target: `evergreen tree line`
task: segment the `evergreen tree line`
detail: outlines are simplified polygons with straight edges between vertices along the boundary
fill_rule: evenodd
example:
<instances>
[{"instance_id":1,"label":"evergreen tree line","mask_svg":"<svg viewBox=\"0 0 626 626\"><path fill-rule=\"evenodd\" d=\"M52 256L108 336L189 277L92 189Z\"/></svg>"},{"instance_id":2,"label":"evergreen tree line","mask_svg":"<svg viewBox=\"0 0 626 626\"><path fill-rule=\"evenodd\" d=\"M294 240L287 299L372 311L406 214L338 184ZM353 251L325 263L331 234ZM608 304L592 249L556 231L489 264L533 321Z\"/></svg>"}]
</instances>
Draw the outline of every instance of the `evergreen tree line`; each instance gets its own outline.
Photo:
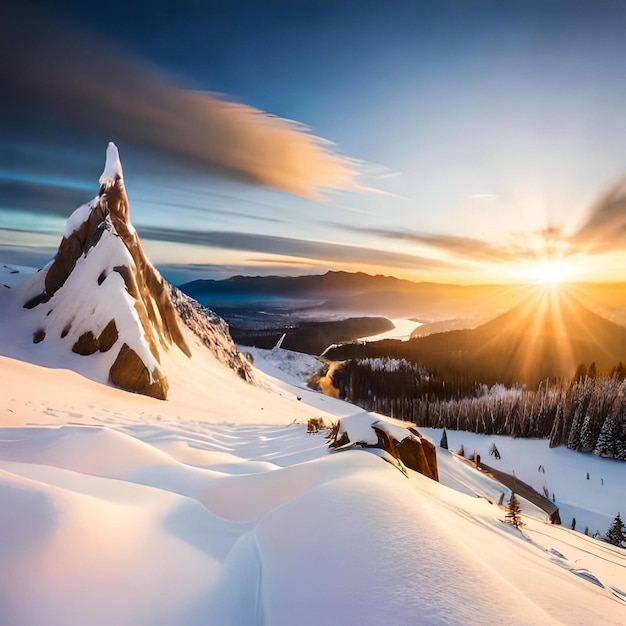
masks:
<instances>
[{"instance_id":1,"label":"evergreen tree line","mask_svg":"<svg viewBox=\"0 0 626 626\"><path fill-rule=\"evenodd\" d=\"M333 385L339 389L340 396L368 410L376 411L396 418L415 422L418 426L462 430L479 433L531 438L549 438L551 447L562 445L574 450L592 452L604 457L626 460L626 383L616 371L610 376L596 374L593 367L580 369L572 382L546 380L535 389L475 386L472 396L460 397L447 397L440 391L445 388L445 381L438 380L418 365L403 361L376 362L351 360L332 373Z\"/></svg>"}]
</instances>

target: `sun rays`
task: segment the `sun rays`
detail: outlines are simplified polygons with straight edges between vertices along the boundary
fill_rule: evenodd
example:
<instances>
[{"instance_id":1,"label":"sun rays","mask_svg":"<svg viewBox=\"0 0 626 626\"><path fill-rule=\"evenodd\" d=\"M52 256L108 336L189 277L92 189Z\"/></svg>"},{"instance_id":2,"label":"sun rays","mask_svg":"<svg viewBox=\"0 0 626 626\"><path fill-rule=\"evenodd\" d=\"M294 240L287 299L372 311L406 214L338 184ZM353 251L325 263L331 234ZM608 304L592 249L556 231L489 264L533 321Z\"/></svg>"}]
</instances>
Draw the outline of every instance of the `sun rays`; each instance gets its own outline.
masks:
<instances>
[{"instance_id":1,"label":"sun rays","mask_svg":"<svg viewBox=\"0 0 626 626\"><path fill-rule=\"evenodd\" d=\"M529 277L536 283L549 286L556 286L569 281L572 277L572 270L565 262L561 261L540 261L538 265L529 271Z\"/></svg>"}]
</instances>

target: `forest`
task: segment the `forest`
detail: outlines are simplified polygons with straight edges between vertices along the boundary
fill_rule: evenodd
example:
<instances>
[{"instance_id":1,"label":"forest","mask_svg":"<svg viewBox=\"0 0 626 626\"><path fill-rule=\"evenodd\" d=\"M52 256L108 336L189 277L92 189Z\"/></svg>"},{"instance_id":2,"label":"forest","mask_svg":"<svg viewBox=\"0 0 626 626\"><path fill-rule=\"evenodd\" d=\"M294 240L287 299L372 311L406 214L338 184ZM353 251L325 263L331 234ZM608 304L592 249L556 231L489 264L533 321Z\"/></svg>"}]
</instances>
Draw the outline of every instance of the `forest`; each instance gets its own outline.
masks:
<instances>
[{"instance_id":1,"label":"forest","mask_svg":"<svg viewBox=\"0 0 626 626\"><path fill-rule=\"evenodd\" d=\"M423 366L400 359L380 358L345 361L330 368L328 375L340 396L366 409L413 422L420 426L531 438L549 438L551 447L565 445L571 449L626 461L626 371L621 362L609 374L598 374L594 362L588 368L580 364L572 380L546 379L536 388L472 385L465 379L444 380L426 370Z\"/></svg>"}]
</instances>

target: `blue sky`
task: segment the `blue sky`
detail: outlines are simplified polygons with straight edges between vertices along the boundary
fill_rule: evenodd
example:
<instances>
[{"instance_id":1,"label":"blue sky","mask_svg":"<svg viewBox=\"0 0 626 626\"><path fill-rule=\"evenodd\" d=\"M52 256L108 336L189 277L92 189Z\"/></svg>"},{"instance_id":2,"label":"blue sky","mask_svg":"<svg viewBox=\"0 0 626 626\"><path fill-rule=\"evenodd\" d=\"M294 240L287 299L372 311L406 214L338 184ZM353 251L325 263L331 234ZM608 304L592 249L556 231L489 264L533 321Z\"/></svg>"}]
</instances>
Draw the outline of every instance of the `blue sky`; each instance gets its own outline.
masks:
<instances>
[{"instance_id":1,"label":"blue sky","mask_svg":"<svg viewBox=\"0 0 626 626\"><path fill-rule=\"evenodd\" d=\"M0 117L0 254L8 261L40 265L53 252L71 210L94 196L108 140L118 143L134 220L152 260L175 282L193 278L265 273L302 273L349 269L446 282L491 282L541 279L542 272L560 273L567 279L622 280L624 214L620 181L626 173L626 118L626 6L621 2L540 1L476 2L465 1L413 2L186 0L172 4L132 2L116 7L91 7L91 3L37 1L12 9L0 30L9 51L0 63L0 77L7 88Z\"/></svg>"}]
</instances>

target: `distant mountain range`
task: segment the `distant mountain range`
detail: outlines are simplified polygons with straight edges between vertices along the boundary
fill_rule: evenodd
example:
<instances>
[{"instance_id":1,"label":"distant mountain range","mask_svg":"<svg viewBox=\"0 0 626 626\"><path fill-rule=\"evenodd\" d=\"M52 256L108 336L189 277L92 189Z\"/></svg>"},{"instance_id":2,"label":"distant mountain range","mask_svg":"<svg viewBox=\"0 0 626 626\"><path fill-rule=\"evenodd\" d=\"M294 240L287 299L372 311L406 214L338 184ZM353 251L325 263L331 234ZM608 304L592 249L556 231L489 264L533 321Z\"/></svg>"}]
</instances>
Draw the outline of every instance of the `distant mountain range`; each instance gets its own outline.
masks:
<instances>
[{"instance_id":1,"label":"distant mountain range","mask_svg":"<svg viewBox=\"0 0 626 626\"><path fill-rule=\"evenodd\" d=\"M266 276L236 276L223 280L197 280L179 286L183 291L203 304L217 310L230 309L289 308L323 312L342 312L352 315L381 315L391 318L413 318L423 322L437 322L451 319L455 325L460 317L468 320L467 328L503 313L530 296L538 287L531 285L460 285L409 281L387 276L337 271L330 271L324 274L290 277ZM626 283L581 284L568 288L589 309L618 323L626 324Z\"/></svg>"},{"instance_id":2,"label":"distant mountain range","mask_svg":"<svg viewBox=\"0 0 626 626\"><path fill-rule=\"evenodd\" d=\"M541 380L554 377L571 377L580 363L588 366L595 361L597 371L608 372L621 361L626 362L626 328L599 316L580 304L576 296L565 290L537 290L509 311L474 329L445 332L412 339L408 342L382 341L361 345L349 344L334 349L325 354L328 358L336 360L359 357L378 357L387 356L421 362L430 370L453 376L464 376L489 385L498 382L508 384L521 383L536 386Z\"/></svg>"},{"instance_id":3,"label":"distant mountain range","mask_svg":"<svg viewBox=\"0 0 626 626\"><path fill-rule=\"evenodd\" d=\"M224 280L197 280L181 285L180 289L203 304L218 310L226 308L282 307L305 308L309 310L344 312L354 315L383 315L389 317L410 317L425 321L435 321L457 317L488 318L503 312L528 294L528 286L479 285L471 286L452 285L424 282L418 283L387 276L331 271L324 274L292 277L257 277L237 276Z\"/></svg>"}]
</instances>

